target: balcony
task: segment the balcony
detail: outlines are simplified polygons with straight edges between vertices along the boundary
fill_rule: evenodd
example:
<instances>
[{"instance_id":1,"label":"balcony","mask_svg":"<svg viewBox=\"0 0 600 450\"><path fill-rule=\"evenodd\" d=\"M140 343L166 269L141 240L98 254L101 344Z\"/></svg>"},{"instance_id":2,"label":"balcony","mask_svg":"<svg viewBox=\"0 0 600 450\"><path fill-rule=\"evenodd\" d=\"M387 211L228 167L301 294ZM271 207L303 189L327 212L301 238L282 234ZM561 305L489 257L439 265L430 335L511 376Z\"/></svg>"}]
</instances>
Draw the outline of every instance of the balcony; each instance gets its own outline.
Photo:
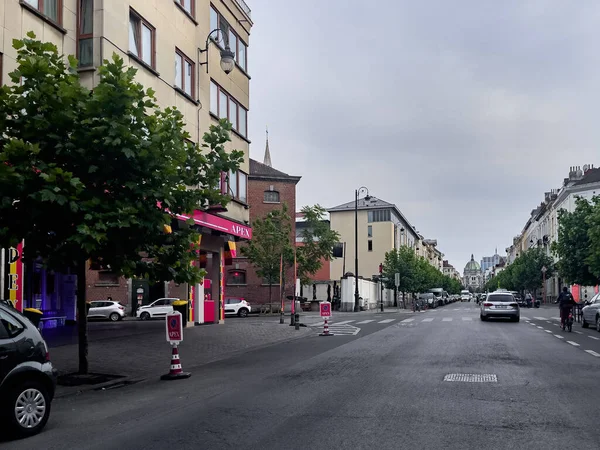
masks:
<instances>
[{"instance_id":1,"label":"balcony","mask_svg":"<svg viewBox=\"0 0 600 450\"><path fill-rule=\"evenodd\" d=\"M251 10L244 0L233 0L248 17L249 18L251 18Z\"/></svg>"}]
</instances>

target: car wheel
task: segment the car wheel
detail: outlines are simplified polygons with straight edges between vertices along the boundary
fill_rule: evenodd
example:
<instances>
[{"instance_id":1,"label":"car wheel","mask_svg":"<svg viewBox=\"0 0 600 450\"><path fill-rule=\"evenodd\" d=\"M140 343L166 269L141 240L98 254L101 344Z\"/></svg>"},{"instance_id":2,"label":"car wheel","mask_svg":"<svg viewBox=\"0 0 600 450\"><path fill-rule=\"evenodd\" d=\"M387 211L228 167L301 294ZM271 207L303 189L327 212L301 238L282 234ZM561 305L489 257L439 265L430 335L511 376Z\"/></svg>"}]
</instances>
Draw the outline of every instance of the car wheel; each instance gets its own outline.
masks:
<instances>
[{"instance_id":1,"label":"car wheel","mask_svg":"<svg viewBox=\"0 0 600 450\"><path fill-rule=\"evenodd\" d=\"M114 322L115 322L119 321L120 317L121 316L117 313L111 313L109 317L110 320Z\"/></svg>"},{"instance_id":2,"label":"car wheel","mask_svg":"<svg viewBox=\"0 0 600 450\"><path fill-rule=\"evenodd\" d=\"M488 318L480 314L480 317L481 321L486 321L487 319Z\"/></svg>"},{"instance_id":3,"label":"car wheel","mask_svg":"<svg viewBox=\"0 0 600 450\"><path fill-rule=\"evenodd\" d=\"M517 322L521 321L520 320L520 317L518 316L514 318L513 317L512 321Z\"/></svg>"},{"instance_id":4,"label":"car wheel","mask_svg":"<svg viewBox=\"0 0 600 450\"><path fill-rule=\"evenodd\" d=\"M598 317L596 317L596 331L600 332L600 321Z\"/></svg>"},{"instance_id":5,"label":"car wheel","mask_svg":"<svg viewBox=\"0 0 600 450\"><path fill-rule=\"evenodd\" d=\"M241 308L238 312L238 316L241 317L247 317L248 315L248 309L244 308Z\"/></svg>"},{"instance_id":6,"label":"car wheel","mask_svg":"<svg viewBox=\"0 0 600 450\"><path fill-rule=\"evenodd\" d=\"M582 328L587 328L589 327L589 323L586 323L588 322L584 319L582 319Z\"/></svg>"},{"instance_id":7,"label":"car wheel","mask_svg":"<svg viewBox=\"0 0 600 450\"><path fill-rule=\"evenodd\" d=\"M12 389L9 395L9 400L6 404L8 409L7 414L12 431L20 437L25 437L34 435L40 432L48 420L50 413L51 401L46 388L41 382L35 381L27 381Z\"/></svg>"},{"instance_id":8,"label":"car wheel","mask_svg":"<svg viewBox=\"0 0 600 450\"><path fill-rule=\"evenodd\" d=\"M140 315L140 319L143 320L149 320L151 317L149 313L148 312L144 312Z\"/></svg>"}]
</instances>

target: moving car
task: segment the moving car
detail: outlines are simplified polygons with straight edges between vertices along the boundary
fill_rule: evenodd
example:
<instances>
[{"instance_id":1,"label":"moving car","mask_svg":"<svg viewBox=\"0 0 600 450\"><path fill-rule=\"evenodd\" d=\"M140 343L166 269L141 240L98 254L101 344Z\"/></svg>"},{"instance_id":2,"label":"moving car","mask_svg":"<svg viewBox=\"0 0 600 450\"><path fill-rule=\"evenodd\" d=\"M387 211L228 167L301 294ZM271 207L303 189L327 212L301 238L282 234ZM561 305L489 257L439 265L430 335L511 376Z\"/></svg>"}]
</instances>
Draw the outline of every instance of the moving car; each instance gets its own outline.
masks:
<instances>
[{"instance_id":1,"label":"moving car","mask_svg":"<svg viewBox=\"0 0 600 450\"><path fill-rule=\"evenodd\" d=\"M240 298L229 297L225 299L225 307L224 305L226 315L230 314L230 315L234 314L240 317L247 317L251 310L250 306L244 298Z\"/></svg>"},{"instance_id":2,"label":"moving car","mask_svg":"<svg viewBox=\"0 0 600 450\"><path fill-rule=\"evenodd\" d=\"M449 302L448 297L448 293L442 288L433 288L428 290L428 292L433 294L436 298L437 304L437 306L443 306L443 305L448 303Z\"/></svg>"},{"instance_id":3,"label":"moving car","mask_svg":"<svg viewBox=\"0 0 600 450\"><path fill-rule=\"evenodd\" d=\"M116 301L107 300L91 301L90 303L90 307L87 315L88 319L109 319L114 322L121 320L125 315L125 309L123 305Z\"/></svg>"},{"instance_id":4,"label":"moving car","mask_svg":"<svg viewBox=\"0 0 600 450\"><path fill-rule=\"evenodd\" d=\"M141 306L136 312L136 317L138 317L142 320L148 320L154 318L160 318L165 317L168 313L173 311L173 302L174 302L180 299L176 298L160 298L148 305Z\"/></svg>"},{"instance_id":5,"label":"moving car","mask_svg":"<svg viewBox=\"0 0 600 450\"><path fill-rule=\"evenodd\" d=\"M471 298L471 293L467 290L462 290L461 293L460 298L461 302L468 301L470 302Z\"/></svg>"},{"instance_id":6,"label":"moving car","mask_svg":"<svg viewBox=\"0 0 600 450\"><path fill-rule=\"evenodd\" d=\"M507 291L495 291L487 295L486 299L481 303L480 312L480 318L483 322L491 318L502 317L511 319L511 321L519 322L520 318L520 308L513 295Z\"/></svg>"},{"instance_id":7,"label":"moving car","mask_svg":"<svg viewBox=\"0 0 600 450\"><path fill-rule=\"evenodd\" d=\"M24 316L5 301L0 301L0 416L3 431L7 429L18 436L23 437L36 434L42 430L48 421L57 378L57 374L50 361L48 348L38 329Z\"/></svg>"}]
</instances>

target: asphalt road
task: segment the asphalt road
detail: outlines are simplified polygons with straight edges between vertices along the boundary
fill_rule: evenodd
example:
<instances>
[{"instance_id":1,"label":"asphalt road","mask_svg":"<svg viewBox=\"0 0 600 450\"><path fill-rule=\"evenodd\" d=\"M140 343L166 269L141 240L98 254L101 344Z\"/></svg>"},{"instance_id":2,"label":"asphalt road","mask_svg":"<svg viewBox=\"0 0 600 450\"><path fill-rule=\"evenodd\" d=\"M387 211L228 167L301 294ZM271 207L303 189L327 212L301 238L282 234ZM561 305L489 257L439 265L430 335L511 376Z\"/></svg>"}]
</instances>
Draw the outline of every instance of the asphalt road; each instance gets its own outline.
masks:
<instances>
[{"instance_id":1,"label":"asphalt road","mask_svg":"<svg viewBox=\"0 0 600 450\"><path fill-rule=\"evenodd\" d=\"M373 322L354 325L361 330L355 334L330 337L311 337L260 349L237 357L196 368L184 367L194 373L189 380L172 382L150 381L116 389L57 400L45 433L24 441L0 443L0 448L88 449L202 449L374 449L525 449L599 448L600 430L597 417L599 357L584 350L600 353L600 341L588 337L600 333L574 328L587 334L561 332L549 319L537 320L525 309L522 314L534 324L499 321L481 322L474 304L459 303L419 314L363 315L352 323L368 320ZM489 375L488 382L443 381L450 374ZM585 341L577 347L566 342ZM336 322L352 320L341 316Z\"/></svg>"}]
</instances>

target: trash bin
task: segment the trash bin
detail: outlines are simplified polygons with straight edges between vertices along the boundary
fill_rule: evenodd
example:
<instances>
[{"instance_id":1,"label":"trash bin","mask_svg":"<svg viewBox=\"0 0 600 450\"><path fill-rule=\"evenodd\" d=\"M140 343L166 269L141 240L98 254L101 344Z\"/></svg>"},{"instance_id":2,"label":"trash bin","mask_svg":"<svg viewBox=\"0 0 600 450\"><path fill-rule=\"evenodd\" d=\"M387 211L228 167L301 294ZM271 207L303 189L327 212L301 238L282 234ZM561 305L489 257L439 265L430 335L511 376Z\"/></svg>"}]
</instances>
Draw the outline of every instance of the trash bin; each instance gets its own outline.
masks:
<instances>
[{"instance_id":1,"label":"trash bin","mask_svg":"<svg viewBox=\"0 0 600 450\"><path fill-rule=\"evenodd\" d=\"M26 308L23 310L23 314L33 323L36 328L39 328L40 322L43 315L42 311L38 309L34 308Z\"/></svg>"},{"instance_id":2,"label":"trash bin","mask_svg":"<svg viewBox=\"0 0 600 450\"><path fill-rule=\"evenodd\" d=\"M176 311L180 312L182 315L182 325L184 328L187 324L189 313L188 309L189 303L188 301L182 300L177 300L173 302L173 309Z\"/></svg>"}]
</instances>

